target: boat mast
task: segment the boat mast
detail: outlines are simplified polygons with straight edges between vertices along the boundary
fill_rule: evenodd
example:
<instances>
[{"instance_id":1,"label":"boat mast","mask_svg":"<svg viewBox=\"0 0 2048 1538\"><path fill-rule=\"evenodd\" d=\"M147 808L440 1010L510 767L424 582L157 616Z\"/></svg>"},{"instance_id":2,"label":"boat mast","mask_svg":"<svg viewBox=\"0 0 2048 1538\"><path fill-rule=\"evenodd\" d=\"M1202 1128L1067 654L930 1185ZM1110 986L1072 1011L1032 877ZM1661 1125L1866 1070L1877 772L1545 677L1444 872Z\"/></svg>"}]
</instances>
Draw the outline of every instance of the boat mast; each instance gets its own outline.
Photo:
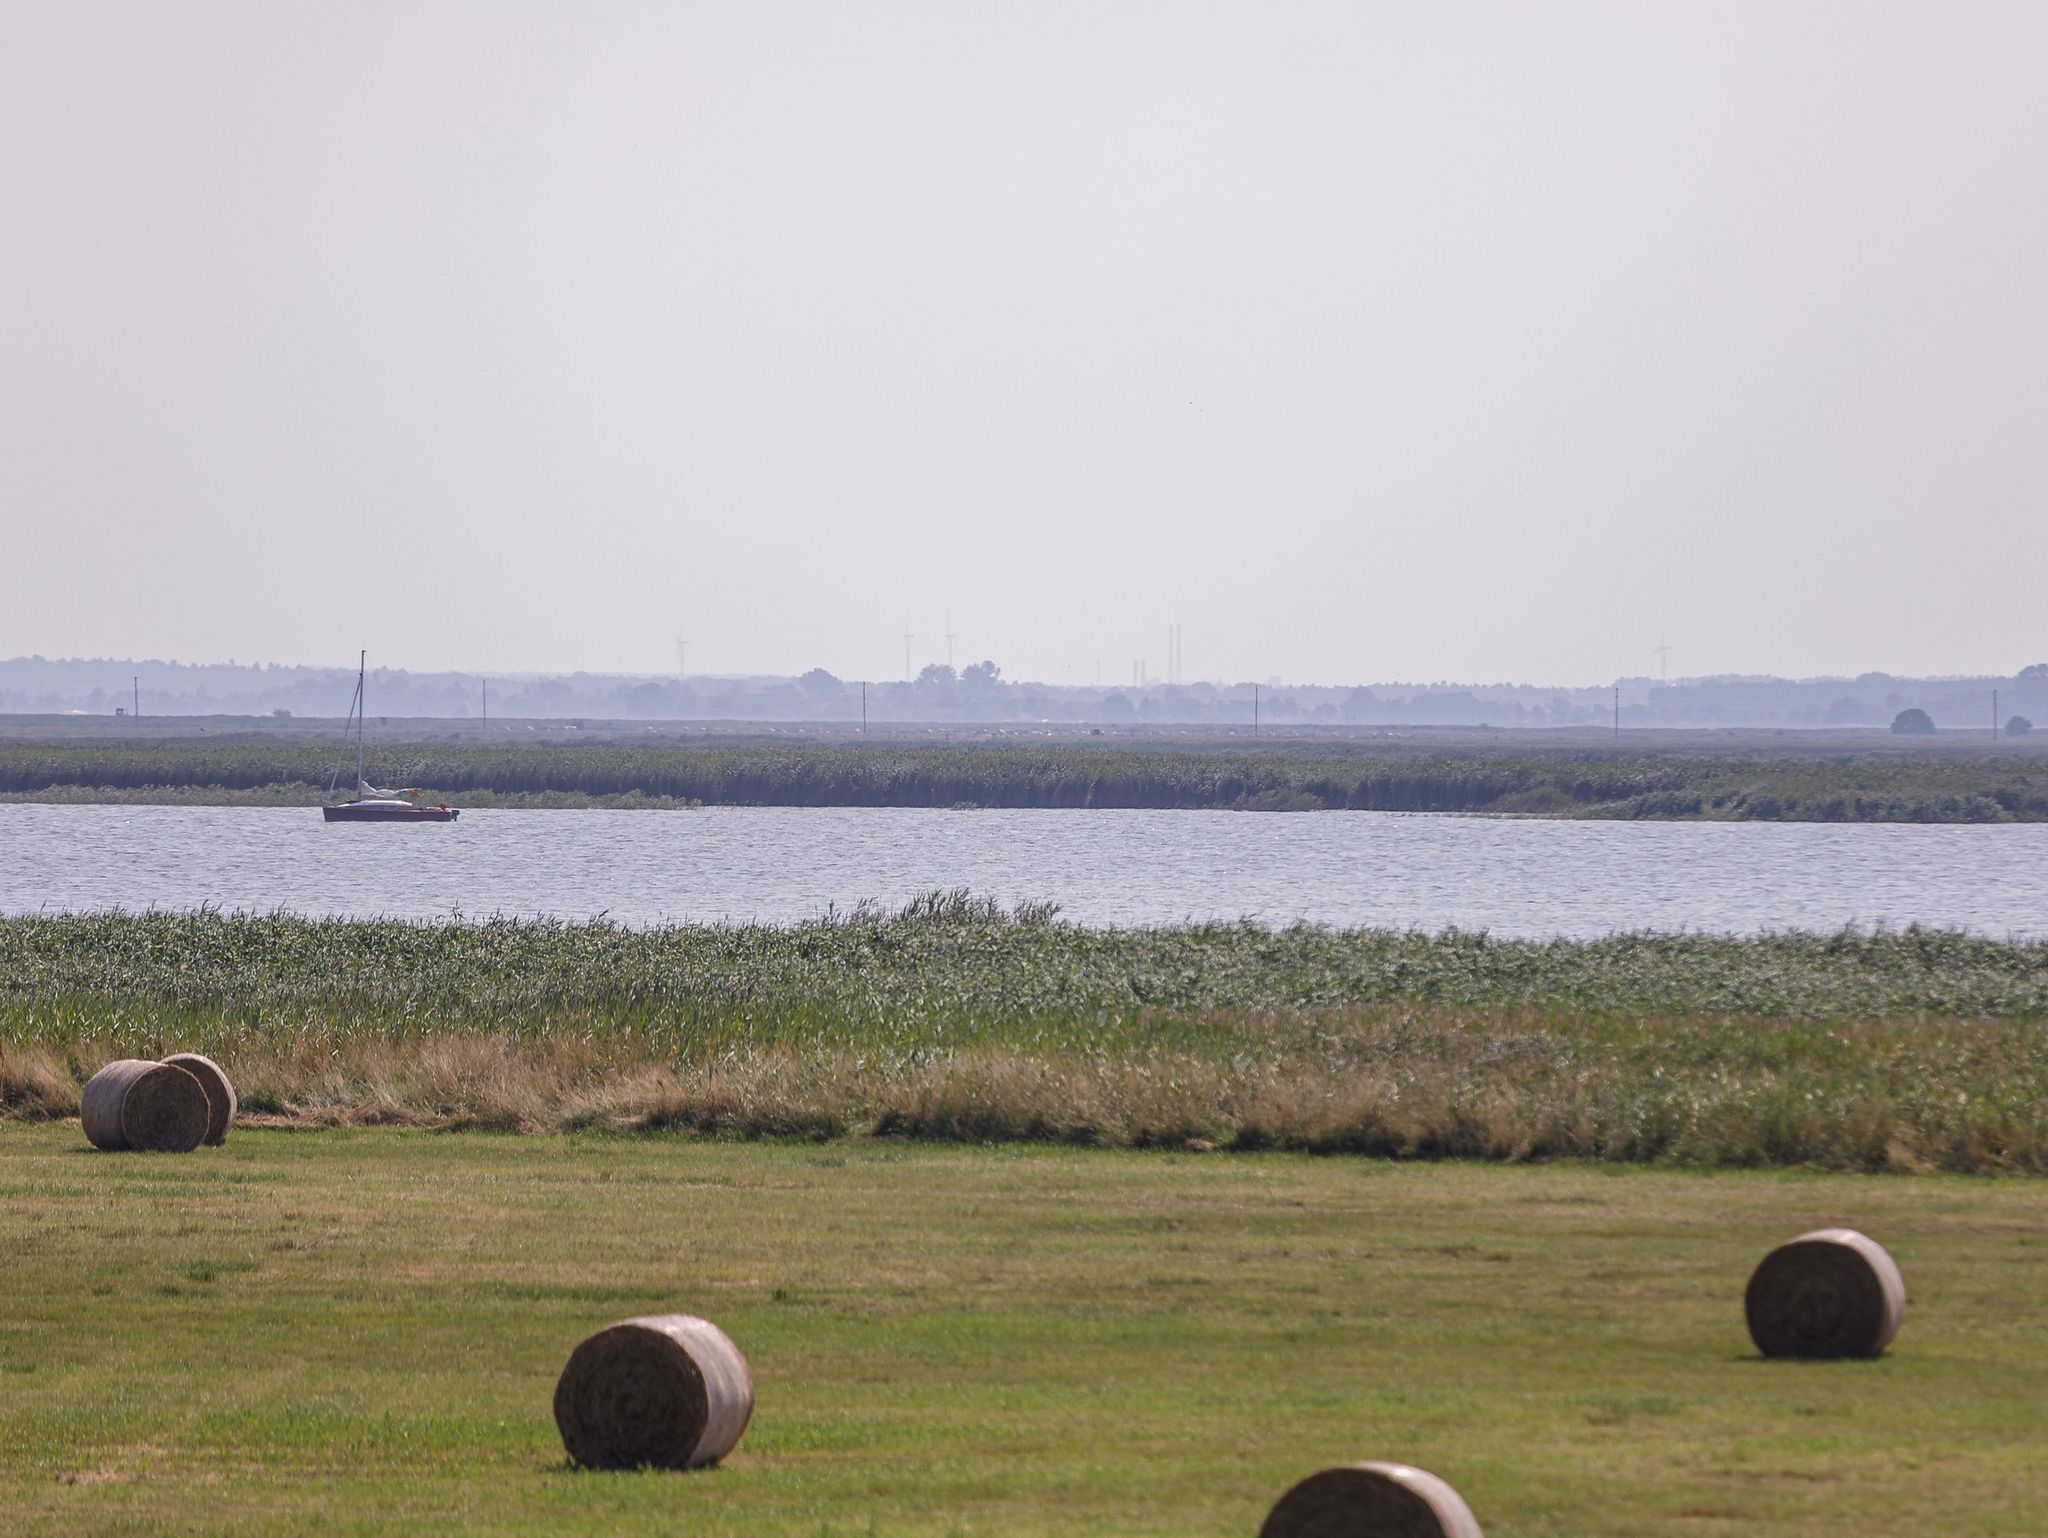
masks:
<instances>
[{"instance_id":1,"label":"boat mast","mask_svg":"<svg viewBox=\"0 0 2048 1538\"><path fill-rule=\"evenodd\" d=\"M359 655L359 679L357 695L358 709L358 779L357 796L361 796L364 783L364 729L366 713L365 683L366 679L366 648Z\"/></svg>"},{"instance_id":2,"label":"boat mast","mask_svg":"<svg viewBox=\"0 0 2048 1538\"><path fill-rule=\"evenodd\" d=\"M326 800L332 801L338 786L340 773L346 761L346 741L348 726L358 726L359 746L359 767L358 780L360 786L362 767L361 729L361 708L363 704L365 652L363 664L359 664L358 687L352 698L348 716L344 724L343 752L337 759L326 794ZM355 799L359 791L350 794L347 799Z\"/></svg>"}]
</instances>

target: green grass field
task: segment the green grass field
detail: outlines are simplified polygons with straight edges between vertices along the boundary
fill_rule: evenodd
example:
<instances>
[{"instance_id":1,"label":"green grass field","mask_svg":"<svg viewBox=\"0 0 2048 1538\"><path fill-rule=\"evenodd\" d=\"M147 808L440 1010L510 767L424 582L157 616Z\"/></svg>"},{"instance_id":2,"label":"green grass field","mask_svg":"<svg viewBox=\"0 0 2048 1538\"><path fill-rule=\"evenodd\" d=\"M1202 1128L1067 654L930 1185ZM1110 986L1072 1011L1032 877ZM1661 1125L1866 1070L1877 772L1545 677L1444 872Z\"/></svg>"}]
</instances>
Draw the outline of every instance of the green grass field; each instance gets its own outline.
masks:
<instances>
[{"instance_id":1,"label":"green grass field","mask_svg":"<svg viewBox=\"0 0 2048 1538\"><path fill-rule=\"evenodd\" d=\"M238 1131L226 1148L180 1157L93 1154L73 1123L0 1124L0 1531L20 1535L266 1533L866 1535L1249 1535L1289 1481L1330 1461L1384 1455L1434 1468L1468 1495L1490 1538L1619 1538L1623 1535L2037 1535L2048 1530L2048 1246L2037 1187L2027 1181L1442 1163L845 1142L814 1146L599 1135L535 1138L374 1130ZM554 1374L580 1336L618 1317L672 1308L717 1318L750 1358L759 1385L755 1423L726 1467L697 1475L570 1472L548 1414ZM1740 1319L1747 1271L1771 1244L1819 1223L1854 1223L1890 1246L1909 1282L1909 1318L1891 1354L1875 1363L1780 1364L1754 1358Z\"/></svg>"}]
</instances>

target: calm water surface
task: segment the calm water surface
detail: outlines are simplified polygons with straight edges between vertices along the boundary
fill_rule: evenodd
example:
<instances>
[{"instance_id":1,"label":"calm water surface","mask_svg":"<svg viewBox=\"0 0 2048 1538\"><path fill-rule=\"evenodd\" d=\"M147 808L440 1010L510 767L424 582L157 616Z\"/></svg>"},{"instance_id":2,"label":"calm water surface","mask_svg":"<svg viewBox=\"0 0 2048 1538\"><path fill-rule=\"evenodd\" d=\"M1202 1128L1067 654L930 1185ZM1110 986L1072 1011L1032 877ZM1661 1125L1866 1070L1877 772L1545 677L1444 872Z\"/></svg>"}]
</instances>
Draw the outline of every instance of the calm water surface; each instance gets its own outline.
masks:
<instances>
[{"instance_id":1,"label":"calm water surface","mask_svg":"<svg viewBox=\"0 0 2048 1538\"><path fill-rule=\"evenodd\" d=\"M315 810L0 805L0 912L192 908L428 918L544 915L645 925L674 921L795 921L867 901L893 907L932 889L961 887L1008 902L1054 901L1068 918L1092 925L1150 925L1200 917L1578 937L1641 928L1730 932L1912 924L1964 928L1995 936L2048 934L2048 825L1930 826L1547 822L1362 813L1275 815L1195 812L721 808L675 812L477 810L446 826L325 825Z\"/></svg>"}]
</instances>

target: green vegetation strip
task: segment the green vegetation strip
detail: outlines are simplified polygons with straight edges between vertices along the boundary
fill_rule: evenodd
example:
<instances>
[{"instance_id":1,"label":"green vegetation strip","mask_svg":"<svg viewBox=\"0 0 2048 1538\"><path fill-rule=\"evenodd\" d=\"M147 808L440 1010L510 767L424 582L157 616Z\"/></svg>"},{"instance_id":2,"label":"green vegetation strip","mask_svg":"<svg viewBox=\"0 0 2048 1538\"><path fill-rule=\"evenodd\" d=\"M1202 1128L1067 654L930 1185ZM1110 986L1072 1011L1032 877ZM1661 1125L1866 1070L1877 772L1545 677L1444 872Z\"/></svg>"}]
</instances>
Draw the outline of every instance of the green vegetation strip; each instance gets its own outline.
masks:
<instances>
[{"instance_id":1,"label":"green vegetation strip","mask_svg":"<svg viewBox=\"0 0 2048 1538\"><path fill-rule=\"evenodd\" d=\"M180 1157L89 1154L72 1126L0 1126L0 1236L9 1305L0 1323L0 1531L21 1535L702 1534L722 1538L980 1538L1115 1534L1243 1538L1286 1485L1317 1466L1368 1455L1403 1459L1443 1473L1471 1500L1490 1538L1768 1533L1786 1538L1860 1538L1875 1532L2032 1536L2048 1530L2048 1362L2038 1192L2021 1182L1376 1162L851 1144L817 1147L601 1136L530 1139L370 1131L238 1132L225 1149ZM571 1473L549 1416L553 1379L577 1340L612 1319L668 1308L716 1318L748 1354L759 1387L756 1419L727 1465L699 1475ZM1771 1363L1752 1354L1740 1306L1747 1272L1770 1246L1807 1228L1848 1220L1879 1238L1901 1262L1912 1300L1892 1354L1870 1363Z\"/></svg>"},{"instance_id":2,"label":"green vegetation strip","mask_svg":"<svg viewBox=\"0 0 2048 1538\"><path fill-rule=\"evenodd\" d=\"M171 914L32 917L0 921L0 1112L28 1118L75 1113L78 1085L107 1059L198 1049L227 1065L249 1111L314 1123L376 1121L518 1129L688 1127L704 1133L1300 1149L1400 1157L1579 1158L2048 1173L2048 947L1930 932L1746 939L1644 935L1560 943L1227 924L1099 932L953 894L889 915L856 912L798 926L681 927L653 930L506 921L459 925Z\"/></svg>"},{"instance_id":3,"label":"green vegetation strip","mask_svg":"<svg viewBox=\"0 0 2048 1538\"><path fill-rule=\"evenodd\" d=\"M1836 821L1984 822L2048 820L2048 754L1938 749L1732 752L1522 747L1506 739L1500 748L1446 750L1414 745L1296 741L1255 748L1241 743L861 744L638 746L609 741L521 746L391 741L374 746L380 775L469 805L672 806L695 804L1045 808L1213 808L1459 812L1608 818ZM280 805L317 803L335 766L336 739L266 735L204 740L0 742L0 798Z\"/></svg>"}]
</instances>

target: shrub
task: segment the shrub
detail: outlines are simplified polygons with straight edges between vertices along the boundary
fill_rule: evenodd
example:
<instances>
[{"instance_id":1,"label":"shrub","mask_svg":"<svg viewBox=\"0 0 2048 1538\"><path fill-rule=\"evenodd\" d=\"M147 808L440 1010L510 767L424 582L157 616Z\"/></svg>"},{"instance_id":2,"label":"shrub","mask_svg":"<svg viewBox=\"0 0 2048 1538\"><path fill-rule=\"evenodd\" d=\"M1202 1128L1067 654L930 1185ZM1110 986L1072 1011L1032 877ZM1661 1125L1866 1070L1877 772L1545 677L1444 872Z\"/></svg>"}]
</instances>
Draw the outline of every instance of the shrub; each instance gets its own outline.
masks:
<instances>
[{"instance_id":1,"label":"shrub","mask_svg":"<svg viewBox=\"0 0 2048 1538\"><path fill-rule=\"evenodd\" d=\"M1890 729L1894 735L1909 736L1933 736L1937 728L1926 711L1918 708L1908 708L1899 712L1892 722Z\"/></svg>"}]
</instances>

